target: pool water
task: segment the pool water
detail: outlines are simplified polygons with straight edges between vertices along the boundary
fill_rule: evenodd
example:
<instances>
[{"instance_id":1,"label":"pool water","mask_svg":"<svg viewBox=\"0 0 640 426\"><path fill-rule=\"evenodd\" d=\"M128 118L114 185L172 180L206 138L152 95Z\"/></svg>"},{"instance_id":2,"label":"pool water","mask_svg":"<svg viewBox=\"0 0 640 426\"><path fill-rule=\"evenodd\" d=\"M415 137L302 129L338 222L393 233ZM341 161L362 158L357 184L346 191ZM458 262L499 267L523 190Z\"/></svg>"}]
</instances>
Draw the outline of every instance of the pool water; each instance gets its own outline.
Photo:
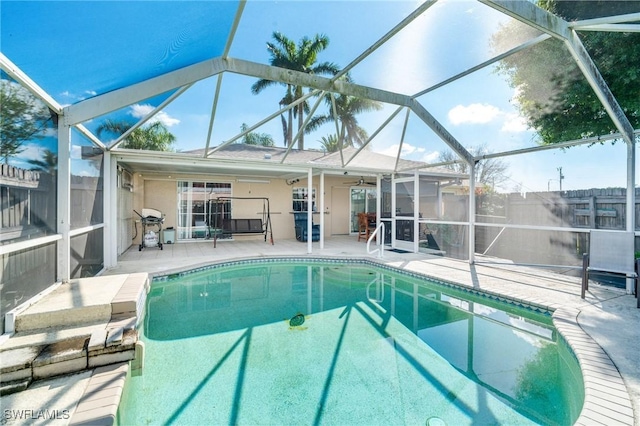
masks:
<instances>
[{"instance_id":1,"label":"pool water","mask_svg":"<svg viewBox=\"0 0 640 426\"><path fill-rule=\"evenodd\" d=\"M413 276L365 263L272 261L235 264L153 281L141 335L146 347L145 364L141 374L129 374L118 413L118 424L296 424L346 424L352 425L433 424L572 424L578 416L584 399L582 378L576 359L552 326L550 316Z\"/></svg>"}]
</instances>

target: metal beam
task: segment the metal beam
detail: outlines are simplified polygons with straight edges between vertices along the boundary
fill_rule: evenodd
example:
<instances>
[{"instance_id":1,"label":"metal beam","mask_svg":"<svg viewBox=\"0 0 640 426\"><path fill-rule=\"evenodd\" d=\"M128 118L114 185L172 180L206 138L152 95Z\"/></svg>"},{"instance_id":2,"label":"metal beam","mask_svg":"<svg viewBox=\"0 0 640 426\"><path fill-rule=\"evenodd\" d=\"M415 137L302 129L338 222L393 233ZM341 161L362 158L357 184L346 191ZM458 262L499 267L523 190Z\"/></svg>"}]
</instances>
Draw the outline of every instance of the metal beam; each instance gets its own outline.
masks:
<instances>
[{"instance_id":1,"label":"metal beam","mask_svg":"<svg viewBox=\"0 0 640 426\"><path fill-rule=\"evenodd\" d=\"M208 153L211 139L215 120L215 116L219 99L219 94L221 89L222 79L225 73L220 73L217 78L216 88L210 116L209 124L205 146L203 153L203 157L207 157Z\"/></svg>"},{"instance_id":2,"label":"metal beam","mask_svg":"<svg viewBox=\"0 0 640 426\"><path fill-rule=\"evenodd\" d=\"M347 166L372 140L376 137L378 133L388 125L404 107L400 106L391 114L373 134L369 136L369 137L362 146L357 149L355 153L351 156L347 162L343 164L343 167Z\"/></svg>"},{"instance_id":3,"label":"metal beam","mask_svg":"<svg viewBox=\"0 0 640 426\"><path fill-rule=\"evenodd\" d=\"M246 0L240 0L232 26L222 55L222 58L225 59L227 58L233 42L239 24L241 19L244 8L246 4Z\"/></svg>"},{"instance_id":4,"label":"metal beam","mask_svg":"<svg viewBox=\"0 0 640 426\"><path fill-rule=\"evenodd\" d=\"M482 3L531 26L562 40L565 44L576 61L579 67L611 118L627 143L633 143L633 128L611 92L574 30L570 28L567 22L547 11L536 6L528 1L506 0L478 0Z\"/></svg>"},{"instance_id":5,"label":"metal beam","mask_svg":"<svg viewBox=\"0 0 640 426\"><path fill-rule=\"evenodd\" d=\"M574 29L581 30L583 26L588 26L604 24L616 24L632 22L640 21L640 13L630 13L632 14L619 15L576 21L568 23L569 27Z\"/></svg>"},{"instance_id":6,"label":"metal beam","mask_svg":"<svg viewBox=\"0 0 640 426\"><path fill-rule=\"evenodd\" d=\"M58 114L62 114L62 106L56 101L43 89L38 85L29 77L16 65L0 52L0 69L4 70L10 77L18 82L33 94L39 98L52 110Z\"/></svg>"},{"instance_id":7,"label":"metal beam","mask_svg":"<svg viewBox=\"0 0 640 426\"><path fill-rule=\"evenodd\" d=\"M640 32L640 24L597 24L599 25L577 26L576 25L575 30L580 31L587 31L610 32L623 32L627 33L636 32Z\"/></svg>"},{"instance_id":8,"label":"metal beam","mask_svg":"<svg viewBox=\"0 0 640 426\"><path fill-rule=\"evenodd\" d=\"M398 153L396 157L396 161L394 167L394 172L397 172L399 161L400 161L402 148L406 134L406 132L411 111L409 108L407 108L401 137L398 150Z\"/></svg>"},{"instance_id":9,"label":"metal beam","mask_svg":"<svg viewBox=\"0 0 640 426\"><path fill-rule=\"evenodd\" d=\"M325 97L325 92L321 92L316 102L310 111L302 124L302 125L289 145L280 163L284 163L285 159L289 154L291 150L298 140L303 134L305 128L320 104L323 100L324 95Z\"/></svg>"},{"instance_id":10,"label":"metal beam","mask_svg":"<svg viewBox=\"0 0 640 426\"><path fill-rule=\"evenodd\" d=\"M280 115L284 112L292 108L305 101L312 96L316 95L321 91L314 90L291 103L284 108L280 109L254 125L248 128L244 131L224 142L216 147L210 152L205 152L205 157L207 157L211 154L234 142L235 141L276 117Z\"/></svg>"},{"instance_id":11,"label":"metal beam","mask_svg":"<svg viewBox=\"0 0 640 426\"><path fill-rule=\"evenodd\" d=\"M329 78L297 71L265 65L235 58L228 58L226 71L297 86L302 86L356 97L362 99L368 99L376 101L398 105L407 106L411 100L409 96L346 82L343 80L333 81Z\"/></svg>"},{"instance_id":12,"label":"metal beam","mask_svg":"<svg viewBox=\"0 0 640 426\"><path fill-rule=\"evenodd\" d=\"M448 84L485 67L501 60L513 54L539 43L552 37L548 34L542 34L504 53L494 57L478 65L468 69L424 90L413 95L412 98L417 98L429 92Z\"/></svg>"},{"instance_id":13,"label":"metal beam","mask_svg":"<svg viewBox=\"0 0 640 426\"><path fill-rule=\"evenodd\" d=\"M80 123L122 108L143 100L195 82L217 74L224 71L226 67L225 61L221 58L217 58L208 60L138 83L97 96L82 101L64 108L63 112L67 117L67 122L72 125Z\"/></svg>"},{"instance_id":14,"label":"metal beam","mask_svg":"<svg viewBox=\"0 0 640 426\"><path fill-rule=\"evenodd\" d=\"M569 34L569 28L567 22L555 15L545 10L534 5L532 2L519 0L477 0L480 2L537 29L557 38L564 39L568 38Z\"/></svg>"},{"instance_id":15,"label":"metal beam","mask_svg":"<svg viewBox=\"0 0 640 426\"><path fill-rule=\"evenodd\" d=\"M95 145L99 147L106 152L107 148L93 133L92 133L83 125L78 124L75 127L78 131L88 139Z\"/></svg>"},{"instance_id":16,"label":"metal beam","mask_svg":"<svg viewBox=\"0 0 640 426\"><path fill-rule=\"evenodd\" d=\"M333 82L337 80L348 72L363 60L371 54L394 36L412 22L429 8L436 3L436 0L430 0L425 2L393 28L381 38L340 71L337 75L332 78Z\"/></svg>"},{"instance_id":17,"label":"metal beam","mask_svg":"<svg viewBox=\"0 0 640 426\"><path fill-rule=\"evenodd\" d=\"M192 86L192 83L181 88L175 92L168 98L155 108L147 114L130 128L117 138L108 148L110 150L115 148L119 145L135 130L143 125L155 115Z\"/></svg>"},{"instance_id":18,"label":"metal beam","mask_svg":"<svg viewBox=\"0 0 640 426\"><path fill-rule=\"evenodd\" d=\"M619 131L620 131L625 141L630 144L635 143L633 134L634 130L632 125L604 80L598 69L580 40L575 30L571 30L565 42L566 45L577 63L583 74L601 102Z\"/></svg>"},{"instance_id":19,"label":"metal beam","mask_svg":"<svg viewBox=\"0 0 640 426\"><path fill-rule=\"evenodd\" d=\"M410 107L415 114L428 126L458 155L471 164L473 164L474 158L459 141L444 128L420 103L415 100L412 100Z\"/></svg>"}]
</instances>

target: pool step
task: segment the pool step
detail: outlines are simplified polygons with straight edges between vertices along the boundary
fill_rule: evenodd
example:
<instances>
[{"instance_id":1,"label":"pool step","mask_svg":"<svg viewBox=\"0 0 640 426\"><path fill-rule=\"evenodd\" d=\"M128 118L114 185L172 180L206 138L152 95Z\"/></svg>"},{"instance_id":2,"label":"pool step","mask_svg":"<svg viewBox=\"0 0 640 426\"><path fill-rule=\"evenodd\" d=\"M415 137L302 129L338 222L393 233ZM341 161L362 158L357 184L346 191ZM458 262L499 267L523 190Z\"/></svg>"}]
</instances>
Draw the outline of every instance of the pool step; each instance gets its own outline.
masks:
<instances>
[{"instance_id":1,"label":"pool step","mask_svg":"<svg viewBox=\"0 0 640 426\"><path fill-rule=\"evenodd\" d=\"M0 345L0 381L2 392L9 393L22 390L33 381L68 374L112 364L127 362L134 359L138 338L137 325L142 318L150 283L147 273L78 279L62 285L17 315L15 323L16 333Z\"/></svg>"},{"instance_id":2,"label":"pool step","mask_svg":"<svg viewBox=\"0 0 640 426\"><path fill-rule=\"evenodd\" d=\"M107 330L94 332L91 336L81 336L56 342L50 344L12 349L2 351L0 359L0 381L5 394L25 389L20 384L78 372L85 370L112 364L127 362L135 358L135 347L138 340L138 332L134 329L126 329L115 327Z\"/></svg>"}]
</instances>

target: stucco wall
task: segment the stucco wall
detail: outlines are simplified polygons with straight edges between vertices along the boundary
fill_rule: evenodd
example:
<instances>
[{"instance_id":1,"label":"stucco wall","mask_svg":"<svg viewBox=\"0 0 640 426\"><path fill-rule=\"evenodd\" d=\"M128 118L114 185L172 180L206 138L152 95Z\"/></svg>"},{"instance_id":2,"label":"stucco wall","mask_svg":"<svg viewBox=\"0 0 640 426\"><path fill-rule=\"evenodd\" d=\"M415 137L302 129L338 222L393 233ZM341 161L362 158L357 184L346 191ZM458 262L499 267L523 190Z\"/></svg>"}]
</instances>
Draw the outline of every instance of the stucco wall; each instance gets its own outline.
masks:
<instances>
[{"instance_id":1,"label":"stucco wall","mask_svg":"<svg viewBox=\"0 0 640 426\"><path fill-rule=\"evenodd\" d=\"M184 180L218 182L230 182L232 186L232 197L268 197L269 201L274 241L281 239L295 239L294 221L292 210L292 193L293 187L307 187L307 179L301 179L293 185L288 185L284 179L262 178L256 179L268 181L268 183L247 182L238 182L235 177L223 176L179 176L169 179L165 176L148 175L143 177L136 174L135 179L133 199L134 209L139 212L144 208L153 208L162 212L166 218L162 228L177 227L177 180ZM345 199L338 202L332 201L332 194L334 187L349 188L343 176L325 176L325 209L324 213L325 223L324 234L327 238L333 235L332 219L331 215L336 213L336 209L340 209L338 216L343 217L348 221L349 213L349 206L348 191L343 191L346 195ZM232 210L234 218L262 218L262 200L233 200ZM316 191L316 207L320 210L319 176L313 178L313 186ZM139 245L142 229L138 221L138 237L132 242ZM314 224L320 224L320 211L313 215ZM250 236L245 234L237 239L264 238L260 235ZM140 218L134 215L135 220Z\"/></svg>"}]
</instances>

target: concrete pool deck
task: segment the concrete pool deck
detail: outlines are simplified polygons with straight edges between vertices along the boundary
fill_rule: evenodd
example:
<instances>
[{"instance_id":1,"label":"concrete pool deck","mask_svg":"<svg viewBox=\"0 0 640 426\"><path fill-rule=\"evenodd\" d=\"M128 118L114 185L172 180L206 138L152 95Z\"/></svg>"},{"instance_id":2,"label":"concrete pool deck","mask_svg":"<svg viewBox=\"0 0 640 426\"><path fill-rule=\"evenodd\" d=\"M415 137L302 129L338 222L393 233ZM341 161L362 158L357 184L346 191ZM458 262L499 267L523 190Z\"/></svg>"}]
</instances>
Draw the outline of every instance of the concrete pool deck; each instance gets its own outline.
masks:
<instances>
[{"instance_id":1,"label":"concrete pool deck","mask_svg":"<svg viewBox=\"0 0 640 426\"><path fill-rule=\"evenodd\" d=\"M365 243L358 243L356 237L331 237L320 251L318 242L313 244L313 256L369 259L410 271L461 284L469 288L529 304L556 309L555 322L576 353L585 376L586 399L580 424L623 424L640 426L640 309L636 309L636 299L620 289L591 285L586 300L580 299L580 282L578 278L530 268L518 267L504 263L484 263L482 258L473 266L466 262L420 254L386 252L382 260L366 253ZM234 242L219 242L216 249L211 242L204 242L164 245L164 250L150 248L138 251L136 245L120 257L116 268L106 271L101 278L111 277L117 281L122 274L145 272L151 274L165 274L221 261L268 256L286 256L305 257L307 244L291 240L276 241L273 246L262 241L240 239ZM3 409L37 409L58 408L57 401L73 413L77 411L77 403L88 388L90 378L84 373L48 380L34 383L25 391L3 397ZM5 424L34 424L33 420L22 423L16 418L5 419ZM69 424L71 419L60 418L45 424Z\"/></svg>"}]
</instances>

